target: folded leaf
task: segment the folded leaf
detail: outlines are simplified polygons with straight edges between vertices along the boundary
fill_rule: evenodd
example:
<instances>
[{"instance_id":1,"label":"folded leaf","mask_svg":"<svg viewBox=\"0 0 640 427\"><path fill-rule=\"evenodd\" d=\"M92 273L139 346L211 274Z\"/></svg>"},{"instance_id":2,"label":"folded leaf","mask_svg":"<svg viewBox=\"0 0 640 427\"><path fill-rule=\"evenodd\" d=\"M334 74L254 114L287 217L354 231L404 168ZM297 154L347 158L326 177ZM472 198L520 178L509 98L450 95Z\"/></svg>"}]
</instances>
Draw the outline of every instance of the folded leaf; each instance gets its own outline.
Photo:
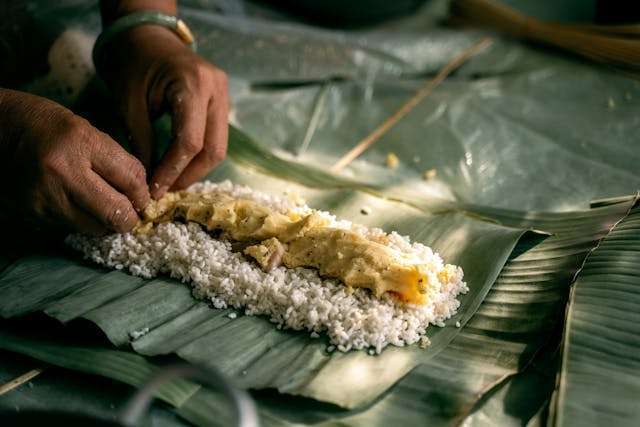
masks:
<instances>
[{"instance_id":1,"label":"folded leaf","mask_svg":"<svg viewBox=\"0 0 640 427\"><path fill-rule=\"evenodd\" d=\"M636 425L640 417L640 408L638 401L640 390L640 299L640 207L634 207L630 214L614 227L597 248L589 255L572 288L568 308L562 365L560 374L557 403L554 409L556 424L566 426Z\"/></svg>"},{"instance_id":2,"label":"folded leaf","mask_svg":"<svg viewBox=\"0 0 640 427\"><path fill-rule=\"evenodd\" d=\"M278 330L264 318L242 317L233 321L226 316L227 311L211 309L191 297L188 287L166 277L146 281L118 272L108 272L80 261L77 257L34 256L20 260L6 270L0 278L0 315L11 317L41 310L65 322L80 316L95 322L116 346L128 346L135 332L149 328L149 333L131 344L135 351L149 355L176 353L187 360L216 366L248 388L276 388L283 392L303 395L349 407L354 407L375 399L414 367L432 357L449 343L461 329L453 326L429 330L432 345L426 349L415 346L404 348L389 348L376 358L362 352L327 354L325 340L312 340L305 333ZM462 265L471 291L461 298L461 308L451 323L466 323L479 306L524 230L480 220L461 212L430 214L403 203L388 201L358 190L304 189L298 186L315 206L333 211L349 219L361 221L360 206L372 206L372 213L366 217L367 224L396 230L430 246L441 253L447 262ZM273 183L273 179L262 175L257 181L263 186ZM287 188L294 184L281 182L271 188ZM256 180L254 173L245 175L246 180Z\"/></svg>"},{"instance_id":3,"label":"folded leaf","mask_svg":"<svg viewBox=\"0 0 640 427\"><path fill-rule=\"evenodd\" d=\"M346 425L384 426L405 423L409 425L429 418L429 425L450 425L455 420L460 422L466 418L483 395L515 374L535 368L532 362L538 353L549 347L546 351L552 351L557 347L558 327L562 325L566 302L571 282L589 252L629 210L634 198L628 198L603 207L583 212L521 214L518 220L516 212L497 211L482 209L483 214L506 218L534 228L553 223L557 233L547 238L531 235L521 239L484 301L474 316L446 348L433 358L418 366L375 403L360 410L339 412L332 408L320 408L316 405L289 404L285 398L270 398L264 410L277 414L275 425L290 425L287 423L324 421L330 426L338 419ZM509 399L521 399L523 394L515 392ZM529 374L535 383L538 377Z\"/></svg>"}]
</instances>

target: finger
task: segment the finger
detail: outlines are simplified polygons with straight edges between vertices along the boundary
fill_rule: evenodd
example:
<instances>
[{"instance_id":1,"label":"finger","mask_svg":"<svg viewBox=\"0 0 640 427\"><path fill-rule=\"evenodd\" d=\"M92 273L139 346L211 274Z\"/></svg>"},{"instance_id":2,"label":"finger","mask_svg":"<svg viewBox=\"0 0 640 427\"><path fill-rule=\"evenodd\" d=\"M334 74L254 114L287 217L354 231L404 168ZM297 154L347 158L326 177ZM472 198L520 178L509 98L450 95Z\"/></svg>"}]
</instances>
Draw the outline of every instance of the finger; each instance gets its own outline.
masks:
<instances>
[{"instance_id":1,"label":"finger","mask_svg":"<svg viewBox=\"0 0 640 427\"><path fill-rule=\"evenodd\" d=\"M224 92L217 96L217 99L213 98L209 102L203 149L191 162L172 186L171 190L177 190L185 188L203 177L224 160L226 155L228 138L228 112L229 106L225 88Z\"/></svg>"},{"instance_id":2,"label":"finger","mask_svg":"<svg viewBox=\"0 0 640 427\"><path fill-rule=\"evenodd\" d=\"M146 172L144 167L140 161L126 152L122 147L106 135L101 144L100 148L93 153L91 159L92 169L108 183L116 189L127 196L132 203L135 209L139 212L145 208L150 200L150 196L146 180Z\"/></svg>"},{"instance_id":3,"label":"finger","mask_svg":"<svg viewBox=\"0 0 640 427\"><path fill-rule=\"evenodd\" d=\"M71 199L108 229L122 233L130 231L138 223L139 218L132 204L127 197L113 188L97 174L92 171L88 171L88 174L83 178L73 180L73 183L69 189Z\"/></svg>"},{"instance_id":4,"label":"finger","mask_svg":"<svg viewBox=\"0 0 640 427\"><path fill-rule=\"evenodd\" d=\"M160 198L174 183L191 161L202 150L206 123L208 99L184 89L174 89L168 88L168 102L171 110L173 134L173 141L154 173L151 183L151 195L156 199Z\"/></svg>"},{"instance_id":5,"label":"finger","mask_svg":"<svg viewBox=\"0 0 640 427\"><path fill-rule=\"evenodd\" d=\"M126 108L124 115L125 125L131 137L131 148L133 153L142 163L147 170L150 170L152 161L154 141L154 135L149 112L146 103L142 100L136 100L134 104Z\"/></svg>"}]
</instances>

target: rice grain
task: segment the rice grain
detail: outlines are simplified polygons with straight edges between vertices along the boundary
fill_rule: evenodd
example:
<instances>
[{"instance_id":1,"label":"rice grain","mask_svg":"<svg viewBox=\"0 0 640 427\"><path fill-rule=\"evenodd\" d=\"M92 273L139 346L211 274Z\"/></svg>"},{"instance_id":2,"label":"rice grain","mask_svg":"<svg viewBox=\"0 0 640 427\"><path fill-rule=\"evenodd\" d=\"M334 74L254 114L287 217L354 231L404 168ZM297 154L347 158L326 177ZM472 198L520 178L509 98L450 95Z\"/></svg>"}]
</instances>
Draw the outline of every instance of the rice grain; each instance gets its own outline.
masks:
<instances>
[{"instance_id":1,"label":"rice grain","mask_svg":"<svg viewBox=\"0 0 640 427\"><path fill-rule=\"evenodd\" d=\"M416 261L430 266L434 271L427 289L427 302L421 306L405 304L388 295L376 299L367 289L347 287L335 280L320 277L316 269L300 268L290 269L280 266L267 273L239 253L233 251L230 242L214 239L199 224L171 222L160 224L145 234L114 234L99 238L76 234L67 237L67 243L87 258L101 265L126 270L133 275L150 279L160 275L168 275L190 285L195 298L209 301L217 309L235 308L250 316L263 315L279 329L308 330L313 338L323 332L328 336L330 344L326 352L371 349L378 355L387 345L402 346L419 343L421 347L428 345L429 339L424 335L430 325L444 326L446 320L455 314L459 306L458 295L468 291L461 268L452 266L446 268L440 256L429 248L394 232L387 234L380 229L367 227L338 219L326 212L318 212L330 221L332 227L351 229L371 239L385 238L389 246L399 250ZM221 183L197 183L189 191L224 192L236 197L254 200L281 212L292 210L305 214L312 211L307 205L300 206L286 199L273 196L225 181ZM226 316L233 320L238 314L231 313Z\"/></svg>"}]
</instances>

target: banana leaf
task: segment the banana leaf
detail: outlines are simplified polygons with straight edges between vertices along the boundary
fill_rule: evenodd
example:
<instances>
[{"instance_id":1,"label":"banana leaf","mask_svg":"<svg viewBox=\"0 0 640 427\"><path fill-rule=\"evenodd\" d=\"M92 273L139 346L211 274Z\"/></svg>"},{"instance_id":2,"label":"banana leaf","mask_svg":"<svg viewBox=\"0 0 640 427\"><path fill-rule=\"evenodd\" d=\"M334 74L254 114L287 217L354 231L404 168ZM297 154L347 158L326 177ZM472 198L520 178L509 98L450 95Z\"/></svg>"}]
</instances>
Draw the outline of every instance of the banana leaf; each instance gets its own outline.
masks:
<instances>
[{"instance_id":1,"label":"banana leaf","mask_svg":"<svg viewBox=\"0 0 640 427\"><path fill-rule=\"evenodd\" d=\"M158 372L160 369L150 364L141 356L128 352L119 352L98 347L84 347L69 345L65 345L61 342L47 342L40 337L36 339L31 339L3 330L0 333L1 348L10 351L22 354L69 369L82 371L96 375L105 376L129 385L141 387L151 376ZM156 397L174 406L179 407L197 392L201 386L182 380L177 380L160 386L155 394ZM73 353L73 358L67 355Z\"/></svg>"},{"instance_id":2,"label":"banana leaf","mask_svg":"<svg viewBox=\"0 0 640 427\"><path fill-rule=\"evenodd\" d=\"M294 188L315 206L333 211L339 216L407 234L439 251L448 262L462 265L471 291L462 297L460 311L445 328L433 328L429 335L432 343L428 349L413 346L405 348L389 348L376 358L363 352L327 354L325 340L313 340L303 333L277 330L264 318L245 316L231 322L225 310L211 310L206 303L193 300L187 287L167 278L144 280L116 271L107 273L102 269L83 263L78 256L33 256L19 260L0 276L0 314L4 317L13 317L41 310L64 322L80 317L96 322L116 346L129 346L144 355L175 353L192 362L214 364L247 388L276 388L282 392L306 396L352 408L372 401L418 364L423 363L438 353L461 331L454 323L465 324L473 315L489 290L524 230L481 220L463 212L430 213L402 203L384 199L365 192L346 188L347 182L336 178L339 188L330 189L331 175L306 168L307 173L274 156L258 156L260 163L255 167L287 174L289 181L281 182L235 166L234 178L239 182L260 183L257 188ZM250 147L259 152L261 148L236 130L231 130L230 155L244 163L252 162L253 157L244 154ZM135 332L149 327L150 333L132 342L130 336ZM308 183L325 189L296 186L294 180L301 177ZM371 206L373 213L365 217L359 212L363 205Z\"/></svg>"},{"instance_id":3,"label":"banana leaf","mask_svg":"<svg viewBox=\"0 0 640 427\"><path fill-rule=\"evenodd\" d=\"M495 407L511 399L516 399L509 407L512 412L514 404L524 405L519 425L532 418L536 406L528 406L520 399L524 393L531 399L531 388L539 393L533 403L542 404L549 397L544 391L549 389L549 363L553 366L553 358L541 357L532 362L533 354L545 347L556 348L551 354L557 356L556 326L562 317L571 276L575 274L586 254L597 240L608 233L612 225L628 211L632 198L620 203L595 209L590 216L570 213L559 219L557 215L538 215L540 221L547 222L553 217L559 229L571 229L567 237L556 235L540 240L541 236L531 235L520 241L493 289L471 321L445 350L413 371L376 402L368 407L351 411L301 398L287 398L268 392L255 394L264 425L298 425L303 424L326 425L391 425L395 423L419 423L428 417L431 425L447 425L467 419L470 425L495 424L498 420L509 421L496 416ZM193 396L178 412L205 414L210 403L201 392ZM494 407L474 408L482 396L495 387ZM52 363L52 354L63 354L75 361L74 350L67 348L63 351L38 353L41 359ZM85 372L93 372L92 361L75 363L75 368ZM593 221L585 218L600 218L601 227L587 239ZM37 348L41 343L32 343L17 350L33 355L32 345ZM546 371L545 378L537 374L541 364ZM116 372L107 375L117 380L120 374ZM511 308L501 313L496 307ZM511 391L517 395L507 394L507 384ZM483 410L492 409L482 418ZM545 272L536 262L546 266Z\"/></svg>"},{"instance_id":4,"label":"banana leaf","mask_svg":"<svg viewBox=\"0 0 640 427\"><path fill-rule=\"evenodd\" d=\"M132 353L105 348L98 345L79 345L76 338L57 336L55 340L47 339L36 333L22 331L18 335L5 325L0 330L0 349L25 355L52 365L88 374L101 376L138 388L142 387L156 373L162 369L162 364L153 363L141 356ZM234 420L230 404L220 392L209 389L187 380L177 379L160 385L153 393L154 397L170 405L178 415L196 426L225 426L232 425Z\"/></svg>"},{"instance_id":5,"label":"banana leaf","mask_svg":"<svg viewBox=\"0 0 640 427\"><path fill-rule=\"evenodd\" d=\"M640 278L638 268L640 261L640 209L636 206L602 241L588 257L572 289L568 306L562 364L559 376L559 386L554 413L556 424L589 426L602 425L637 425L640 415L638 400L640 393L640 360L638 350L640 346Z\"/></svg>"},{"instance_id":6,"label":"banana leaf","mask_svg":"<svg viewBox=\"0 0 640 427\"><path fill-rule=\"evenodd\" d=\"M533 382L543 383L539 376L526 374L534 365L534 357L546 347L557 348L557 328L561 325L570 283L586 256L593 247L629 209L631 198L620 204L607 206L613 211L593 211L586 213L547 214L538 213L530 225L554 224L557 233L539 242L535 235L521 240L483 303L472 319L443 351L413 371L396 385L389 393L365 410L338 413L328 410L323 414L312 404L306 414L300 405L295 406L295 412L283 401L280 406L272 404L270 408L279 408L278 414L293 423L325 420L329 426L337 417L346 425L392 425L396 423L418 423L427 418L430 425L449 425L455 421L460 422L477 409L481 396L502 384L510 383L519 371L533 378L517 381L525 384ZM525 423L532 413L525 413L519 423ZM550 397L541 393L540 406ZM522 399L522 394L508 395L510 399ZM547 382L544 390L550 390Z\"/></svg>"},{"instance_id":7,"label":"banana leaf","mask_svg":"<svg viewBox=\"0 0 640 427\"><path fill-rule=\"evenodd\" d=\"M0 279L0 312L5 318L41 310L63 321L81 317L91 320L103 329L114 344L121 346L131 345L134 350L150 356L174 352L192 362L215 364L248 388L278 388L283 392L305 395L349 408L371 402L418 364L427 365L443 349L448 350L428 368L420 367L410 377L418 379L418 372L424 372L423 382L432 385L457 378L449 369L451 353L461 355L468 360L476 350L481 361L494 365L496 360L504 360L504 365L492 368L493 376L482 369L472 385L483 388L518 370L518 360L530 358L526 351L535 352L561 308L563 291L586 251L627 211L632 200L581 213L524 215L506 211L467 206L457 212L450 205L440 213L429 213L430 205L419 207L415 196L406 203L395 202L371 195L389 191L357 183L359 190L345 190L346 182L335 177L336 190L328 189L333 177L319 170L308 169L306 174L300 173L303 166L274 156L254 155L265 150L233 129L230 152L235 162L219 172L270 188L283 188L265 174L256 179L257 169L276 175L291 172L287 186L292 187L298 179L309 185L316 181L324 190L295 186L302 194L345 217L353 219L360 217L359 207L365 204L373 207L374 215L367 216L372 225L386 226L384 219L393 211L392 224L402 232L411 231L413 236L432 246L471 272L471 292L463 297L461 313L454 319L463 325L476 314L464 329L451 326L431 332L432 346L425 350L416 347L386 350L380 357L371 357L361 352L333 355L324 353L325 343L311 340L303 334L275 330L264 318L244 317L232 322L223 311L215 311L192 299L186 287L168 279L142 280L116 271L107 273L71 257L36 256L20 260L5 271ZM484 272L476 266L477 260L500 259L489 255L498 248L506 258L522 233L522 229L502 226L481 218L508 221L530 228L548 228L557 234L551 237L529 236L490 289L503 263L483 263ZM541 277L557 282L537 294L522 294L521 284ZM378 370L386 375L368 376L374 383L344 373L346 369ZM466 372L460 357L453 356L454 373L465 373L468 382L473 375ZM130 342L130 333L148 327L152 331L137 341ZM531 341L529 346L512 336L518 327ZM238 164L252 164L255 170L239 172ZM463 235L446 232L464 230ZM522 318L529 320L524 328Z\"/></svg>"},{"instance_id":8,"label":"banana leaf","mask_svg":"<svg viewBox=\"0 0 640 427\"><path fill-rule=\"evenodd\" d=\"M464 299L462 311L445 329L431 330L432 348L396 350L412 357L395 367L393 381L382 381L356 397L339 395L330 384L312 388L316 367L325 379L334 367L323 352L324 342L310 343L304 333L276 332L262 320L242 318L231 325L222 312L212 318L210 308L191 299L186 287L164 279L148 282L79 262L77 256L60 250L21 260L2 275L0 298L3 315L12 316L42 310L65 322L81 316L97 322L115 344L148 355L176 352L191 360L206 363L223 353L240 359L222 362L247 387L269 387L340 403L345 407L267 390L255 393L266 425L333 424L354 425L423 424L448 425L466 420L476 425L512 422L522 424L542 419L549 386L532 373L555 339L563 318L570 283L587 255L634 203L632 198L585 209L591 198L632 193L640 184L634 138L639 128L637 109L640 85L614 73L501 38L489 50L470 61L340 176L323 173L338 156L385 118L457 52L481 36L478 32L455 32L437 25L447 2L435 0L411 18L371 30L331 31L246 14L242 7L221 16L210 11L231 2L200 0L181 3L183 15L198 33L202 54L232 73L231 90L239 126L250 135L258 136L263 147L232 131L230 158L211 178L229 178L269 192L292 186L317 207L334 210L341 216L399 231L435 246L452 262L457 259L478 286ZM37 22L51 34L71 27L95 35L99 20L94 7L75 0L52 3L31 1ZM246 332L248 322L255 340L241 348L210 331ZM517 410L508 401L524 399L517 384L539 384L534 403ZM402 160L396 172L384 168L382 159L391 150ZM128 332L152 325L150 334L130 343ZM363 219L357 212L362 203L374 207L375 215ZM437 180L423 182L422 171L437 167ZM90 92L84 101L109 107ZM564 402L570 402L575 388L565 387ZM498 410L507 416L493 419L481 416ZM530 229L551 233L550 237L522 231ZM134 303L152 301L147 311ZM194 405L205 414L205 403ZM37 83L29 88L43 94ZM458 318L464 327L452 327ZM129 311L121 301L130 299ZM312 139L303 146L307 132Z\"/></svg>"},{"instance_id":9,"label":"banana leaf","mask_svg":"<svg viewBox=\"0 0 640 427\"><path fill-rule=\"evenodd\" d=\"M556 328L544 347L540 349L528 366L518 373L508 377L485 393L476 403L472 411L465 419L465 425L482 427L489 425L512 426L548 426L549 406L556 383L556 378L561 354L560 347L561 332L560 328Z\"/></svg>"},{"instance_id":10,"label":"banana leaf","mask_svg":"<svg viewBox=\"0 0 640 427\"><path fill-rule=\"evenodd\" d=\"M44 367L44 371L30 381L1 396L0 401L0 413L5 414L13 412L35 411L58 411L63 410L77 414L115 421L134 391L133 387L105 376L89 375L80 371L65 369L12 352L0 349L0 383L6 383L37 367ZM183 427L193 425L176 414L170 405L156 398L152 403L147 414L142 416L140 425L159 427ZM87 346L86 341L81 344ZM17 332L11 328L13 333Z\"/></svg>"}]
</instances>

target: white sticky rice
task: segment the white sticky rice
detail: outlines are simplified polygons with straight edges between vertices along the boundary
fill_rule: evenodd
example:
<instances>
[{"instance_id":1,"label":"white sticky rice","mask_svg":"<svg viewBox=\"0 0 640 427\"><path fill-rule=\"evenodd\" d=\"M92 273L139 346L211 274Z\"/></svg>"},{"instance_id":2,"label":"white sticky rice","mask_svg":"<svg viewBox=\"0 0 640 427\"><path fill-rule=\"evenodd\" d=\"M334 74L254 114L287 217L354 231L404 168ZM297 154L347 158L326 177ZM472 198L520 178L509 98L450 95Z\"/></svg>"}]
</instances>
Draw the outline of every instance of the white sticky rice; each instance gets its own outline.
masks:
<instances>
[{"instance_id":1,"label":"white sticky rice","mask_svg":"<svg viewBox=\"0 0 640 427\"><path fill-rule=\"evenodd\" d=\"M459 305L457 295L468 291L461 268L456 267L454 275L445 283L438 280L437 273L444 268L443 260L428 247L393 232L388 234L390 245L424 264L430 265L434 273L427 294L427 303L421 306L404 304L389 296L377 298L365 289L351 289L337 281L320 277L317 270L302 268L289 269L283 266L267 273L240 253L233 252L230 243L212 238L199 224L171 222L158 225L146 234L114 234L99 238L76 234L68 237L67 243L96 263L116 269L124 269L136 276L152 278L162 274L167 274L191 285L196 298L210 301L216 309L233 308L243 311L245 315L264 315L279 328L309 331L312 338L317 338L322 332L327 335L331 344L328 348L346 352L353 349L369 349L371 353L379 353L388 345L403 346L418 343L424 346L429 343L425 335L428 325L444 326L444 321L454 315ZM239 198L252 199L281 212L293 210L303 213L312 211L307 205L298 206L286 198L273 196L225 181L221 183L204 182L193 185L188 191L224 192ZM320 213L331 221L330 226L353 230L363 235L373 237L385 234L381 229L369 228L336 218L327 212Z\"/></svg>"}]
</instances>

